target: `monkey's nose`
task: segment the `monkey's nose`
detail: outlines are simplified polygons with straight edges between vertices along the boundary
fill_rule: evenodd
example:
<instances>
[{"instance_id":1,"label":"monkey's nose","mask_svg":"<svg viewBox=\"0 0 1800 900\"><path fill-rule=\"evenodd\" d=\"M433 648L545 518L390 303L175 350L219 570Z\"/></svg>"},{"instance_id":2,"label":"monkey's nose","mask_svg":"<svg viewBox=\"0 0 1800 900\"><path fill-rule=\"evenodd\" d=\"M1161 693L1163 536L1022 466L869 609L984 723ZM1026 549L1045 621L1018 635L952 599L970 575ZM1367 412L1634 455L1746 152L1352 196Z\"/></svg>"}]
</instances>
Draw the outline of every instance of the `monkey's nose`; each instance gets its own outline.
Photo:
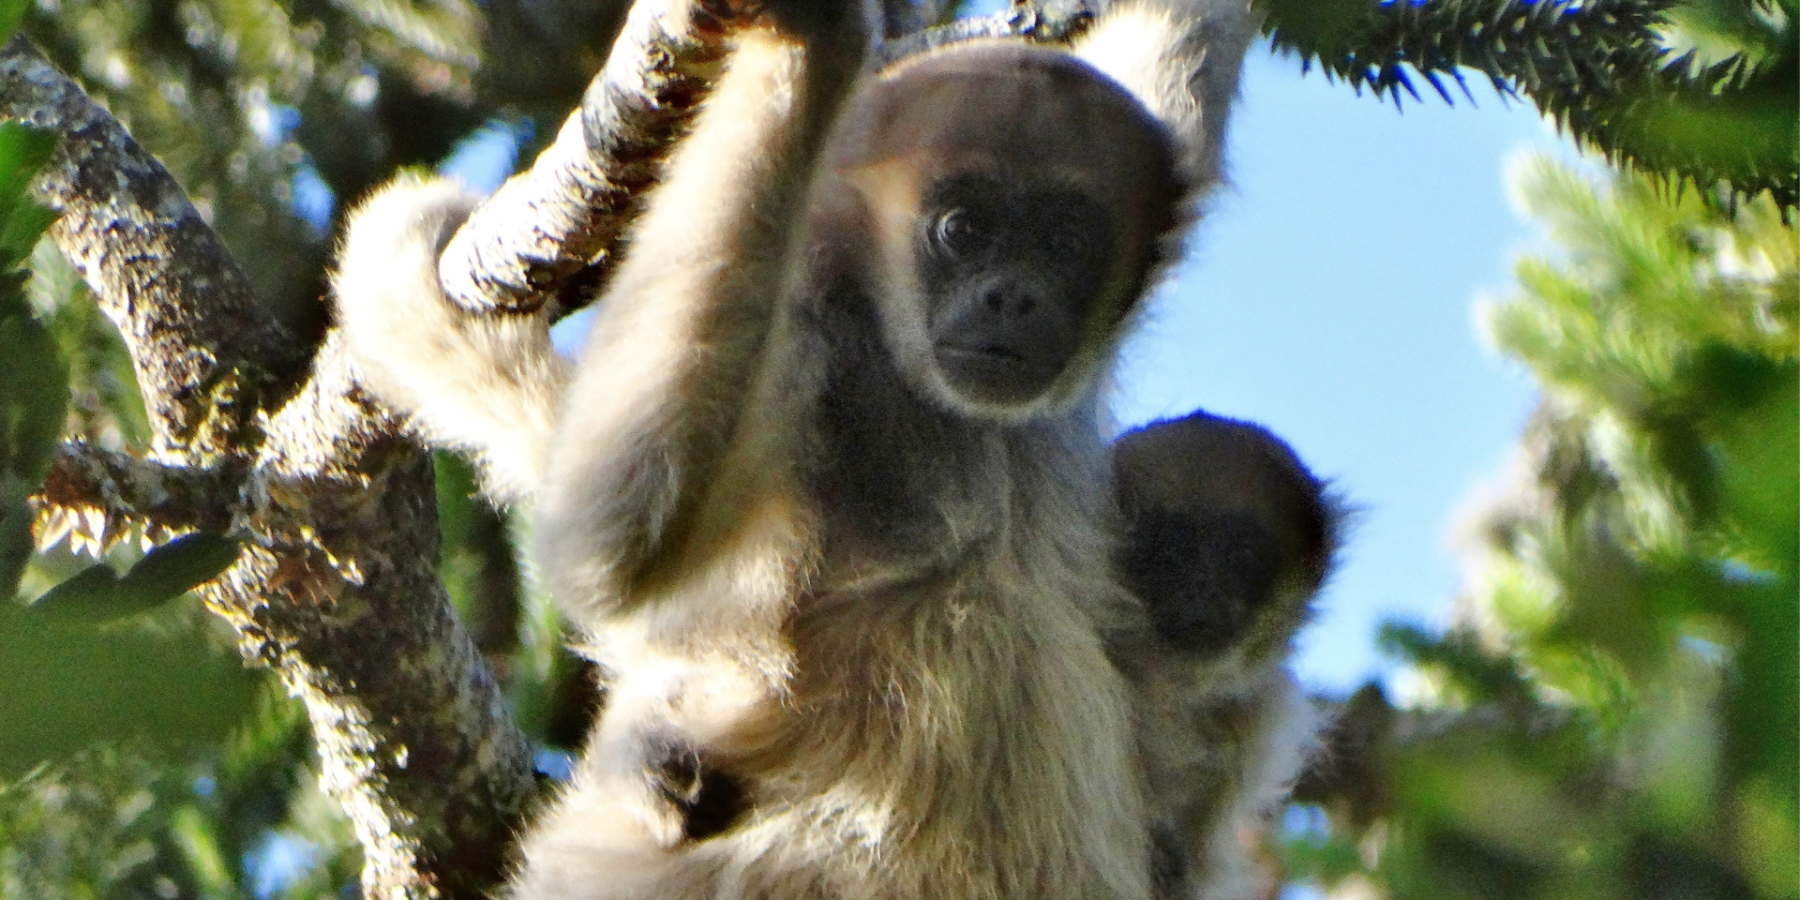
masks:
<instances>
[{"instance_id":1,"label":"monkey's nose","mask_svg":"<svg viewBox=\"0 0 1800 900\"><path fill-rule=\"evenodd\" d=\"M1014 286L995 286L988 289L982 296L982 304L988 311L1003 319L1022 319L1030 317L1038 308L1038 298L1030 291Z\"/></svg>"}]
</instances>

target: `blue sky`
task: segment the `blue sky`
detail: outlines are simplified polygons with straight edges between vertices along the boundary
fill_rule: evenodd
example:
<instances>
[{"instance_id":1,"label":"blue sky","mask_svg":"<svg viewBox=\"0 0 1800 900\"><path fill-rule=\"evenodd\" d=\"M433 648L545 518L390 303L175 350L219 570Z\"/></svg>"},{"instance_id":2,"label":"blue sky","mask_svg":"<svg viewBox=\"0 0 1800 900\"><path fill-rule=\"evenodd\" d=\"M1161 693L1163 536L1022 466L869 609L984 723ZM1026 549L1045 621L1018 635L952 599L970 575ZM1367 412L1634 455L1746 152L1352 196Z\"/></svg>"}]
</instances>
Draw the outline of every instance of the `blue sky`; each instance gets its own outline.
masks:
<instances>
[{"instance_id":1,"label":"blue sky","mask_svg":"<svg viewBox=\"0 0 1800 900\"><path fill-rule=\"evenodd\" d=\"M1505 103L1485 86L1451 108L1435 97L1397 109L1313 72L1303 77L1297 60L1272 56L1264 44L1250 51L1227 152L1232 185L1216 196L1173 286L1158 297L1149 326L1127 348L1116 409L1128 424L1199 408L1266 424L1359 510L1314 622L1303 632L1294 668L1309 685L1341 694L1393 668L1373 647L1374 630L1385 617L1442 625L1459 581L1448 535L1472 491L1498 473L1532 404L1534 389L1526 375L1485 348L1471 317L1475 298L1509 290L1512 261L1536 232L1510 208L1504 184L1505 161L1513 155L1560 144L1527 103Z\"/></svg>"},{"instance_id":2,"label":"blue sky","mask_svg":"<svg viewBox=\"0 0 1800 900\"><path fill-rule=\"evenodd\" d=\"M1449 531L1473 491L1500 471L1535 395L1528 377L1485 349L1471 318L1475 298L1508 290L1512 260L1535 233L1509 206L1503 179L1507 158L1536 149L1569 154L1529 106L1474 85L1476 102L1447 106L1434 95L1401 111L1274 55L1262 43L1250 52L1227 151L1231 184L1216 194L1173 284L1159 293L1144 328L1127 346L1114 408L1127 426L1200 408L1268 425L1358 510L1335 573L1299 643L1294 669L1310 687L1342 694L1395 668L1374 649L1375 629L1387 618L1443 625L1459 581ZM466 143L443 168L491 189L512 164L513 138L505 125L495 125Z\"/></svg>"}]
</instances>

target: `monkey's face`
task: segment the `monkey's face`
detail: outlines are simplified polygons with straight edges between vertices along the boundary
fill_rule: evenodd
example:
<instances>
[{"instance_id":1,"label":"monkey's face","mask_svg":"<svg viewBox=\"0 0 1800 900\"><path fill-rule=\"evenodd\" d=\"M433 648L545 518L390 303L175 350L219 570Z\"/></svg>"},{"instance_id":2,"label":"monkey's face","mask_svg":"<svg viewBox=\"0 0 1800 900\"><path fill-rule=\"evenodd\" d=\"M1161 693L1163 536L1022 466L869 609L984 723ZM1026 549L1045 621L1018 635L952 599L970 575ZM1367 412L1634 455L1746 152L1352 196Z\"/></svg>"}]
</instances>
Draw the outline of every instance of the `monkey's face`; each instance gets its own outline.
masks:
<instances>
[{"instance_id":1,"label":"monkey's face","mask_svg":"<svg viewBox=\"0 0 1800 900\"><path fill-rule=\"evenodd\" d=\"M984 407L1026 405L1047 393L1076 357L1104 296L1116 231L1103 204L1076 188L1049 181L1010 183L987 174L966 174L938 181L924 197L912 240L931 361L949 390Z\"/></svg>"},{"instance_id":2,"label":"monkey's face","mask_svg":"<svg viewBox=\"0 0 1800 900\"><path fill-rule=\"evenodd\" d=\"M1180 189L1168 132L1127 92L1065 53L1012 43L986 43L946 50L874 79L849 106L835 136L829 177L814 196L820 239L876 300L887 347L914 390L964 415L1014 422L1068 408L1093 392L1134 304L1164 257L1163 237L1173 229Z\"/></svg>"}]
</instances>

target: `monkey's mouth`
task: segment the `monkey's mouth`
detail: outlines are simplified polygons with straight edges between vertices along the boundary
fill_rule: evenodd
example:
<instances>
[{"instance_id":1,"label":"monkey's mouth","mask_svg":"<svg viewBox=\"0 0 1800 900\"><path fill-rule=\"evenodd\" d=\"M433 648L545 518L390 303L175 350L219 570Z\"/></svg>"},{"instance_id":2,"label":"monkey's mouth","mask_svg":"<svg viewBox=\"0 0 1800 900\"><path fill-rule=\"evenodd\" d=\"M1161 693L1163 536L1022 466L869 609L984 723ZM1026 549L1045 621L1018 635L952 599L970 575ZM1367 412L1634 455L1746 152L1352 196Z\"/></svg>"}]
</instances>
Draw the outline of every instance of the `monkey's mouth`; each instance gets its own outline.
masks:
<instances>
[{"instance_id":1,"label":"monkey's mouth","mask_svg":"<svg viewBox=\"0 0 1800 900\"><path fill-rule=\"evenodd\" d=\"M1006 363L1016 365L1028 365L1029 361L1024 353L1003 344L993 343L975 345L941 344L936 348L941 361L952 359L976 363Z\"/></svg>"},{"instance_id":2,"label":"monkey's mouth","mask_svg":"<svg viewBox=\"0 0 1800 900\"><path fill-rule=\"evenodd\" d=\"M986 401L1005 403L1023 402L1037 396L1056 378L1057 367L1017 347L997 342L947 343L937 345L934 353L939 368L949 383L960 393Z\"/></svg>"}]
</instances>

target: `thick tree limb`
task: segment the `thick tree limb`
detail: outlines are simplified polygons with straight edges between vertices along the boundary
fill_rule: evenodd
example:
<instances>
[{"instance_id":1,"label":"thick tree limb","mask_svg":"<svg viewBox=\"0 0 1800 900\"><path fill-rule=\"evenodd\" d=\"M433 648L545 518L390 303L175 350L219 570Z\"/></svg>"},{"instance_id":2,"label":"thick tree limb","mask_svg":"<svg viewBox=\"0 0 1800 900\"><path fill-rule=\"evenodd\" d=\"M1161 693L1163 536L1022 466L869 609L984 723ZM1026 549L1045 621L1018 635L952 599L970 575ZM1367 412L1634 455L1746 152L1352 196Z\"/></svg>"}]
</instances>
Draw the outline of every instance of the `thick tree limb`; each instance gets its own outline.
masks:
<instances>
[{"instance_id":1,"label":"thick tree limb","mask_svg":"<svg viewBox=\"0 0 1800 900\"><path fill-rule=\"evenodd\" d=\"M37 509L36 538L41 550L72 536L78 549L87 545L101 551L123 536L131 525L142 526L146 535L158 542L175 533L197 530L223 532L231 528L234 512L236 489L234 474L219 468L203 469L161 463L80 443L72 443L62 446L33 501Z\"/></svg>"},{"instance_id":2,"label":"thick tree limb","mask_svg":"<svg viewBox=\"0 0 1800 900\"><path fill-rule=\"evenodd\" d=\"M985 16L953 20L944 24L909 33L892 35L877 49L876 62L879 68L912 56L965 41L989 38L1020 37L1035 41L1050 42L1066 41L1088 25L1104 7L1107 0L1034 0L1034 2L1016 2L1009 10Z\"/></svg>"},{"instance_id":3,"label":"thick tree limb","mask_svg":"<svg viewBox=\"0 0 1800 900\"><path fill-rule=\"evenodd\" d=\"M323 784L345 805L365 851L364 892L369 897L483 897L503 869L505 851L535 790L529 750L475 645L456 620L436 570L438 525L430 460L398 435L394 424L358 394L335 340L328 340L315 359L313 379L269 421L267 442L245 491L246 518L255 524L257 543L207 598L243 637L242 648L270 661L307 705L324 765ZM255 603L266 592L286 602Z\"/></svg>"},{"instance_id":4,"label":"thick tree limb","mask_svg":"<svg viewBox=\"0 0 1800 900\"><path fill-rule=\"evenodd\" d=\"M305 356L252 298L243 275L167 174L106 114L22 40L0 52L0 112L62 133L62 148L33 187L63 217L51 233L77 266L126 340L150 414L159 462L171 469L193 467L192 478L220 478L219 496L246 548L233 568L200 592L210 607L236 627L244 655L269 664L308 708L329 788L349 813L364 848L363 890L369 898L477 897L499 877L504 847L535 787L528 749L472 642L455 621L436 571L437 525L429 459L399 438L395 423L360 397L334 344L326 343L306 380L294 382ZM175 487L173 474L71 451L59 465L63 488L108 502L108 512L159 514L142 477ZM195 511L194 518L216 521L220 510Z\"/></svg>"},{"instance_id":5,"label":"thick tree limb","mask_svg":"<svg viewBox=\"0 0 1800 900\"><path fill-rule=\"evenodd\" d=\"M725 31L701 4L685 4L694 17L678 21L665 1L635 3L603 69L591 82L580 110L566 120L553 144L544 151L529 170L509 180L459 229L440 258L440 278L449 297L469 311L533 312L554 299L565 310L583 305L616 249L621 234L636 212L635 203L656 182L661 157L691 118L709 78L716 74L726 51Z\"/></svg>"},{"instance_id":6,"label":"thick tree limb","mask_svg":"<svg viewBox=\"0 0 1800 900\"><path fill-rule=\"evenodd\" d=\"M179 449L181 454L210 458L228 451L255 408L257 395L276 378L296 370L304 357L253 297L247 279L166 170L132 141L111 117L32 48L21 35L0 52L0 114L62 134L62 147L35 184L40 201L61 214L51 234L88 280L102 308L128 341L159 451Z\"/></svg>"}]
</instances>

